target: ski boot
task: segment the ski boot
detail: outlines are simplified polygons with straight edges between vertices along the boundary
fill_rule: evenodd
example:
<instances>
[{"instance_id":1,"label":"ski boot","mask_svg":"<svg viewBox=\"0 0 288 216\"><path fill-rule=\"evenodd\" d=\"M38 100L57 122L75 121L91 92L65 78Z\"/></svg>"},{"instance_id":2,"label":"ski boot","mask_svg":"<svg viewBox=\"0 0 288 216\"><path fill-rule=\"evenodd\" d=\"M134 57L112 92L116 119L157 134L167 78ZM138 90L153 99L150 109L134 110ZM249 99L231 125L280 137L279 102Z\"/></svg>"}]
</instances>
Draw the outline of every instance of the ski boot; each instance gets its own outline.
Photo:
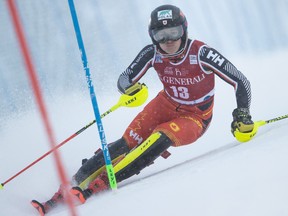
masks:
<instances>
[{"instance_id":1,"label":"ski boot","mask_svg":"<svg viewBox=\"0 0 288 216\"><path fill-rule=\"evenodd\" d=\"M96 179L90 183L87 189L83 190L79 187L77 186L72 188L70 191L73 195L75 195L82 204L86 202L86 200L94 194L95 194L108 189L109 181L108 183L108 178L106 173L101 173Z\"/></svg>"},{"instance_id":2,"label":"ski boot","mask_svg":"<svg viewBox=\"0 0 288 216\"><path fill-rule=\"evenodd\" d=\"M32 200L31 203L34 208L38 211L41 216L43 216L53 208L64 201L63 194L63 188L64 187L60 186L59 190L55 193L51 199L43 203L41 203L36 200Z\"/></svg>"}]
</instances>

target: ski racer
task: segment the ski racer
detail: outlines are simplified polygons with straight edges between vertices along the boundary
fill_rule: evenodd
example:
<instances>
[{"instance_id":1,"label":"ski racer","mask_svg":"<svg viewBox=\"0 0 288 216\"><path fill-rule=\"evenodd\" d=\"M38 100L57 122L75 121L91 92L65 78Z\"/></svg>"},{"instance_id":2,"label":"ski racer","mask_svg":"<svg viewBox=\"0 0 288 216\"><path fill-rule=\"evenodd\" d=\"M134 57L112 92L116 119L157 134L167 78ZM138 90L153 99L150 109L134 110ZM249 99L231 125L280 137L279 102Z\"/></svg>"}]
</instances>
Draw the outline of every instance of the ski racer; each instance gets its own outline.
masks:
<instances>
[{"instance_id":1,"label":"ski racer","mask_svg":"<svg viewBox=\"0 0 288 216\"><path fill-rule=\"evenodd\" d=\"M237 107L232 111L233 120L231 126L232 134L236 129L243 133L252 131L254 126L250 113L251 93L250 84L246 77L227 59L215 49L198 40L192 39L188 37L186 17L178 7L171 5L161 5L151 12L149 27L149 35L153 43L144 47L124 72L120 74L117 85L120 93L132 95L144 86L139 81L150 68L154 68L164 87L155 98L151 100L129 125L120 139L107 145L113 162L116 180L120 182L134 175L139 174L141 170L153 163L155 159L162 155L165 159L169 156L168 147L178 147L194 143L205 133L210 124L212 117L214 100L215 74L234 88ZM71 192L83 203L92 195L108 189L109 185L102 149L98 149L89 160L82 161L82 165L72 179L72 185ZM32 204L43 215L66 198L61 186L51 199L43 203L33 200Z\"/></svg>"}]
</instances>

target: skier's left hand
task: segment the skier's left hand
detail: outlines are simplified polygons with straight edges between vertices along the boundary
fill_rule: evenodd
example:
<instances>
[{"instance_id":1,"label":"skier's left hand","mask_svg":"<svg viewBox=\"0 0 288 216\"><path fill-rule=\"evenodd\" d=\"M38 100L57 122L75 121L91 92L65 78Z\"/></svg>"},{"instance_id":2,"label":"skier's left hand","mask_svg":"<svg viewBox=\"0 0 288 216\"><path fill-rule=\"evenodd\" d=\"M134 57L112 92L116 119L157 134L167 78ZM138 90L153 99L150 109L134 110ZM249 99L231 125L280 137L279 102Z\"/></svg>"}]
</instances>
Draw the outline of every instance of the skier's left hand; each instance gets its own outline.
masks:
<instances>
[{"instance_id":1,"label":"skier's left hand","mask_svg":"<svg viewBox=\"0 0 288 216\"><path fill-rule=\"evenodd\" d=\"M238 129L239 132L243 133L247 133L252 131L254 127L254 123L251 119L251 116L248 108L235 108L232 114L233 118L233 121L231 125L231 131L234 136L235 136L234 132Z\"/></svg>"}]
</instances>

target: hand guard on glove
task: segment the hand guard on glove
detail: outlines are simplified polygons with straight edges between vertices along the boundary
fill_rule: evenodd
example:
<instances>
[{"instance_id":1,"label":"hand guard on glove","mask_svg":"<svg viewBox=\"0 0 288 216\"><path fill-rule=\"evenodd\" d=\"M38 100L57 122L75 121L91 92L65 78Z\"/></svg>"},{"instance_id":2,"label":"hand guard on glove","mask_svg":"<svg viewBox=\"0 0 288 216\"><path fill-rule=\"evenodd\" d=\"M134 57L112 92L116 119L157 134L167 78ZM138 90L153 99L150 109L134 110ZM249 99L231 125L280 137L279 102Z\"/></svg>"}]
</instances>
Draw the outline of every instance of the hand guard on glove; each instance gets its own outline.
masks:
<instances>
[{"instance_id":1,"label":"hand guard on glove","mask_svg":"<svg viewBox=\"0 0 288 216\"><path fill-rule=\"evenodd\" d=\"M143 85L145 86L144 82L143 84L138 82L136 83L125 90L124 94L126 94L130 96L131 96L135 94L141 90Z\"/></svg>"},{"instance_id":2,"label":"hand guard on glove","mask_svg":"<svg viewBox=\"0 0 288 216\"><path fill-rule=\"evenodd\" d=\"M234 136L235 136L234 132L238 129L239 132L243 133L247 133L252 131L254 127L254 122L251 120L251 116L248 108L237 108L233 111L232 115L233 117L233 121L231 124L231 131Z\"/></svg>"}]
</instances>

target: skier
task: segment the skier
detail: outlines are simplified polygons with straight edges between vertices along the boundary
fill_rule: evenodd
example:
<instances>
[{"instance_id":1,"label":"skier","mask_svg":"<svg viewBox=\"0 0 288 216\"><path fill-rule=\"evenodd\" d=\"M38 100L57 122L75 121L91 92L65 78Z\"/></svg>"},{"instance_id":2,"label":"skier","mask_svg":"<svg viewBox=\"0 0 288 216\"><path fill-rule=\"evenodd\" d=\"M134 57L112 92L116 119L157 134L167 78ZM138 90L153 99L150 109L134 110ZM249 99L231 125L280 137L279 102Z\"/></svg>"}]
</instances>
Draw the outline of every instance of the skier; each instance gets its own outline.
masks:
<instances>
[{"instance_id":1,"label":"skier","mask_svg":"<svg viewBox=\"0 0 288 216\"><path fill-rule=\"evenodd\" d=\"M215 49L198 40L188 38L186 17L178 7L171 5L163 5L152 11L149 26L149 35L154 43L144 47L129 66L119 77L117 85L120 92L124 94L132 95L139 91L144 85L138 82L150 68L154 68L163 84L163 88L154 99L150 101L129 125L120 139L108 145L109 150L113 165L117 182L120 182L132 176L151 164L160 156L167 158L170 154L167 150L170 146L177 147L193 143L205 133L210 124L213 114L215 75L234 87L237 106L232 112L233 120L231 126L231 131L234 135L235 130L244 133L252 131L254 126L249 110L251 99L250 83L247 79L234 65ZM82 165L72 179L72 186L71 192L83 203L92 195L108 189L109 185L102 149L98 149L89 160L83 160ZM32 204L43 215L56 205L64 200L63 190L61 186L51 199L43 203L33 200Z\"/></svg>"}]
</instances>

